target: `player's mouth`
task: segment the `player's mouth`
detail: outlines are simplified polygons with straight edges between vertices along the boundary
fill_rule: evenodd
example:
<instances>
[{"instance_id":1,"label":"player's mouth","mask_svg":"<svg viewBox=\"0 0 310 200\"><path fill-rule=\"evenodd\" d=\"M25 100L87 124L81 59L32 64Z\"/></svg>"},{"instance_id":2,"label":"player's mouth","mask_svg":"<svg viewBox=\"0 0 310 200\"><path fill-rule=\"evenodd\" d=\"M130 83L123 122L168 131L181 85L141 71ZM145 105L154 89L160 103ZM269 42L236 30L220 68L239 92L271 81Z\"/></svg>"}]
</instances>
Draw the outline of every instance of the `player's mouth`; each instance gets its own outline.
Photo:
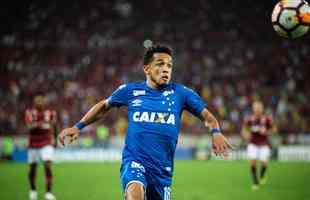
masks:
<instances>
[{"instance_id":1,"label":"player's mouth","mask_svg":"<svg viewBox=\"0 0 310 200\"><path fill-rule=\"evenodd\" d=\"M166 82L169 81L169 76L167 75L162 75L161 78L163 80Z\"/></svg>"}]
</instances>

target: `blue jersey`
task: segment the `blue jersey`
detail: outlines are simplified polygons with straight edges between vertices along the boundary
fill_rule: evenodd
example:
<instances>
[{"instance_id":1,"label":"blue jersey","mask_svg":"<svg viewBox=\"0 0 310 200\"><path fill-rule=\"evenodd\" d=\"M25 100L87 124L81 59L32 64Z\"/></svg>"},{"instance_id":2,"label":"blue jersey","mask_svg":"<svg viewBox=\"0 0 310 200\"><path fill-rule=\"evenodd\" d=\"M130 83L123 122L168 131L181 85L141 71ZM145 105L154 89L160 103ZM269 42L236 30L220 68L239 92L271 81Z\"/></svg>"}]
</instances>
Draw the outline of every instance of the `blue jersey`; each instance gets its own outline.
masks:
<instances>
[{"instance_id":1,"label":"blue jersey","mask_svg":"<svg viewBox=\"0 0 310 200\"><path fill-rule=\"evenodd\" d=\"M145 81L140 83L133 83L121 85L108 99L109 105L118 107L123 106L128 106L128 128L122 158L123 163L134 161L143 164L147 171L153 173L157 180L153 180L170 185L173 171L173 161L179 133L181 120L181 116L183 109L187 110L196 116L200 116L201 111L206 107L206 104L196 92L180 84L171 83L164 86L159 89L154 89L148 86Z\"/></svg>"}]
</instances>

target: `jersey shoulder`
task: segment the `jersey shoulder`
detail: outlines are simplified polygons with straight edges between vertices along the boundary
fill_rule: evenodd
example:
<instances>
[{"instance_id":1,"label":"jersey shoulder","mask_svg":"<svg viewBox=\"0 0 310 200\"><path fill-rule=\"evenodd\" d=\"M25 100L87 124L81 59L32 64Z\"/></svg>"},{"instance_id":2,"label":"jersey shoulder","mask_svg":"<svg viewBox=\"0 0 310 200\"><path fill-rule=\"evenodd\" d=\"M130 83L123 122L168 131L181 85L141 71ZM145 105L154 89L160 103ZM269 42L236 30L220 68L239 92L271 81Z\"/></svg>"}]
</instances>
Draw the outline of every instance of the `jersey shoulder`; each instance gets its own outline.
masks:
<instances>
[{"instance_id":1,"label":"jersey shoulder","mask_svg":"<svg viewBox=\"0 0 310 200\"><path fill-rule=\"evenodd\" d=\"M128 83L125 83L120 85L117 89L123 89L127 88L125 89L130 90L138 88L145 88L145 83L143 82L132 82Z\"/></svg>"},{"instance_id":2,"label":"jersey shoulder","mask_svg":"<svg viewBox=\"0 0 310 200\"><path fill-rule=\"evenodd\" d=\"M171 87L174 89L178 92L193 92L195 91L190 88L182 84L178 83L171 83Z\"/></svg>"},{"instance_id":3,"label":"jersey shoulder","mask_svg":"<svg viewBox=\"0 0 310 200\"><path fill-rule=\"evenodd\" d=\"M172 83L172 86L174 90L175 90L177 94L182 96L184 98L188 98L199 97L198 93L192 89L182 84L178 83Z\"/></svg>"}]
</instances>

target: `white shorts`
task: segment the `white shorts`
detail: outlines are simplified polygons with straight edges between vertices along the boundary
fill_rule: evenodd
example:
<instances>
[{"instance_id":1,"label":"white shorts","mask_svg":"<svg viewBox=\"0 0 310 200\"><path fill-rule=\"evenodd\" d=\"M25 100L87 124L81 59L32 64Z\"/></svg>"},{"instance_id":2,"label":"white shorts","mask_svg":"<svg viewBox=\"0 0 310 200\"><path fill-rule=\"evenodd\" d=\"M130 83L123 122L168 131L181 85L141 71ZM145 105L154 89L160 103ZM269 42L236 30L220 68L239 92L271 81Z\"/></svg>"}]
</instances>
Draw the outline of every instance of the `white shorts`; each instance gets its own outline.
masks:
<instances>
[{"instance_id":1,"label":"white shorts","mask_svg":"<svg viewBox=\"0 0 310 200\"><path fill-rule=\"evenodd\" d=\"M251 143L251 144L248 145L247 150L247 154L249 159L252 160L268 161L270 156L270 147L267 145L259 146Z\"/></svg>"},{"instance_id":2,"label":"white shorts","mask_svg":"<svg viewBox=\"0 0 310 200\"><path fill-rule=\"evenodd\" d=\"M41 161L53 161L54 153L54 147L52 145L48 145L41 148L30 148L28 151L28 163L37 163Z\"/></svg>"}]
</instances>

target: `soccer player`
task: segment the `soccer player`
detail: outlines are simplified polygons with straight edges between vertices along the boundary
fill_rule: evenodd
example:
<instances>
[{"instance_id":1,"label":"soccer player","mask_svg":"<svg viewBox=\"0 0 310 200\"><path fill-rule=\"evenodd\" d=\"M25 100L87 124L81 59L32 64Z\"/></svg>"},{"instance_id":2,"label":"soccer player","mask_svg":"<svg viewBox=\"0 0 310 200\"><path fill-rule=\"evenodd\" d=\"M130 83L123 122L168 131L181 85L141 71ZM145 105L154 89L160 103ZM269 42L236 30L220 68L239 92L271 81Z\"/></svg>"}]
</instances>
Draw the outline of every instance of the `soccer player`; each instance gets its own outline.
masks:
<instances>
[{"instance_id":1,"label":"soccer player","mask_svg":"<svg viewBox=\"0 0 310 200\"><path fill-rule=\"evenodd\" d=\"M272 133L272 118L264 114L264 108L263 103L259 101L255 101L252 105L252 110L253 114L245 117L241 133L244 139L249 142L247 149L247 153L250 160L251 172L253 180L252 190L258 190L258 184L265 184L267 179L265 175L266 173L268 160L270 155L270 145L268 140L268 136ZM259 160L261 167L259 180L257 174L257 160Z\"/></svg>"},{"instance_id":2,"label":"soccer player","mask_svg":"<svg viewBox=\"0 0 310 200\"><path fill-rule=\"evenodd\" d=\"M36 183L35 185L37 164L41 161L43 161L45 173L46 187L45 200L55 200L55 196L51 193L52 185L52 171L51 167L53 158L53 150L54 152L53 142L57 140L53 140L53 135L56 136L56 111L47 108L46 103L45 96L40 93L35 96L33 100L33 107L26 110L25 115L25 121L27 126L29 130L29 138L28 161L29 165L30 163L29 176L30 186L31 190L29 196L30 200L37 200L38 196L36 189Z\"/></svg>"},{"instance_id":3,"label":"soccer player","mask_svg":"<svg viewBox=\"0 0 310 200\"><path fill-rule=\"evenodd\" d=\"M121 172L121 181L124 194L126 200L170 200L171 191L170 187L174 166L174 155L178 139L182 111L187 110L203 120L205 126L209 127L212 134L213 149L215 154L226 156L231 146L221 132L219 124L215 118L208 110L205 103L197 93L190 89L180 84L170 83L171 76L173 68L173 54L171 49L166 46L157 45L148 47L144 55L144 64L143 69L146 77L146 81L121 85L110 97L101 101L92 107L80 121L72 127L63 130L59 136L59 141L63 144L73 142L78 136L82 128L98 119L112 107L128 106L128 128L122 156Z\"/></svg>"}]
</instances>

